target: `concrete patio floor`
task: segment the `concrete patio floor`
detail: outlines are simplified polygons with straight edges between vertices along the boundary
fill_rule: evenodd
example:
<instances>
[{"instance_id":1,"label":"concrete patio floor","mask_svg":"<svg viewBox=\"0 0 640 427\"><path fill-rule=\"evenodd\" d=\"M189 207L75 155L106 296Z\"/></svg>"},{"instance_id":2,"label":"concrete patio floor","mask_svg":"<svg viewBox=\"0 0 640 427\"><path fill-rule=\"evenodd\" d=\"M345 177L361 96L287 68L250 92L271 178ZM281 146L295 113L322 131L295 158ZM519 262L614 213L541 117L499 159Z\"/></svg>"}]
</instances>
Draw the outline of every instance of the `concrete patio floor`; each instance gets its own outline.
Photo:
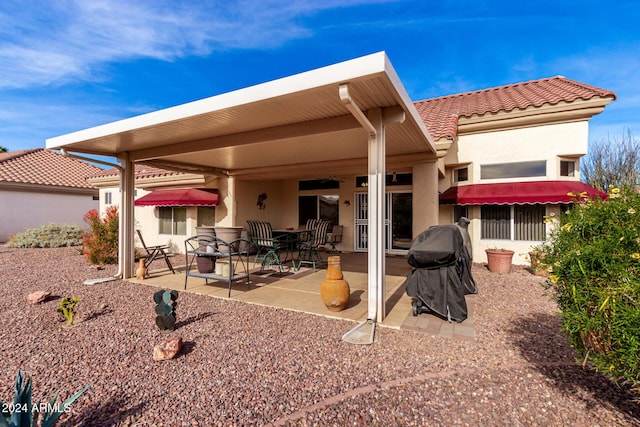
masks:
<instances>
[{"instance_id":1,"label":"concrete patio floor","mask_svg":"<svg viewBox=\"0 0 640 427\"><path fill-rule=\"evenodd\" d=\"M297 271L290 270L282 273L275 270L266 270L261 275L258 265L251 270L249 288L245 280L234 282L231 288L231 299L247 303L280 308L361 323L367 320L368 305L367 278L367 253L341 253L340 257L344 279L349 282L351 295L348 306L340 312L331 312L324 305L320 296L320 283L325 279L326 267L319 267L315 273L311 267L304 267ZM418 331L437 336L463 340L473 340L475 336L473 317L476 295L467 295L468 317L463 323L448 322L428 313L423 313L417 316L412 315L411 299L406 295L404 283L411 268L408 264L405 257L389 255L386 259L386 318L379 326ZM204 279L188 277L186 291L185 284L184 264L179 266L182 256L172 259L177 274L173 274L165 268L164 261L157 261L151 266L148 277L143 280L133 278L128 280L135 283L142 283L167 289L190 292L228 300L228 283L211 281L207 285ZM326 260L326 253L321 256ZM253 267L252 261L249 267Z\"/></svg>"}]
</instances>

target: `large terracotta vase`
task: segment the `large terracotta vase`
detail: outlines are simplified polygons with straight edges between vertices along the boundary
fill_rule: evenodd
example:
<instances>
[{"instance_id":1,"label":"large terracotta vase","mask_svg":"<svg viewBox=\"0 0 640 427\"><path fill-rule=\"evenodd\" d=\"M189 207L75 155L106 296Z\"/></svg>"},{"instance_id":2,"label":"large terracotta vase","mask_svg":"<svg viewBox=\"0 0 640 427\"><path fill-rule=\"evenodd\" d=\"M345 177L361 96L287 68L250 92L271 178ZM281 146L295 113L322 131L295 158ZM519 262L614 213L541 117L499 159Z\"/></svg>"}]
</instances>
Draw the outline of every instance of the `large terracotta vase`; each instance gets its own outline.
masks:
<instances>
[{"instance_id":1,"label":"large terracotta vase","mask_svg":"<svg viewBox=\"0 0 640 427\"><path fill-rule=\"evenodd\" d=\"M514 254L514 251L505 249L486 249L485 251L487 255L488 267L490 271L502 274L506 274L510 273L512 266L512 258Z\"/></svg>"},{"instance_id":2,"label":"large terracotta vase","mask_svg":"<svg viewBox=\"0 0 640 427\"><path fill-rule=\"evenodd\" d=\"M328 265L325 279L320 286L320 294L323 302L330 311L336 312L345 309L348 304L350 295L350 290L348 282L344 280L341 268L340 257L338 256L330 256L328 259Z\"/></svg>"}]
</instances>

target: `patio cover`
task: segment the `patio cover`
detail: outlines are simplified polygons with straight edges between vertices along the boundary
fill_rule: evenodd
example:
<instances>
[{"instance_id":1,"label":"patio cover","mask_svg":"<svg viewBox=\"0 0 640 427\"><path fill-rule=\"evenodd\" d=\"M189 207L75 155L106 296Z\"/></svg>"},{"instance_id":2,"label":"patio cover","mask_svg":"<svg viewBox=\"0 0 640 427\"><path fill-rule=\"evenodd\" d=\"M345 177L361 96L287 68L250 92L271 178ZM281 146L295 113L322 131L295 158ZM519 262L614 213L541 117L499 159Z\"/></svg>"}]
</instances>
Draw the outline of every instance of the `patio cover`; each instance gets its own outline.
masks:
<instances>
[{"instance_id":1,"label":"patio cover","mask_svg":"<svg viewBox=\"0 0 640 427\"><path fill-rule=\"evenodd\" d=\"M218 202L218 195L217 191L210 191L191 188L185 189L156 190L135 200L135 206L171 206L175 207L180 206L216 206Z\"/></svg>"},{"instance_id":2,"label":"patio cover","mask_svg":"<svg viewBox=\"0 0 640 427\"><path fill-rule=\"evenodd\" d=\"M46 147L76 153L116 157L121 165L121 242L120 271L124 279L133 276L134 217L133 212L134 164L138 162L172 170L254 180L319 178L333 175L368 172L369 263L369 314L381 321L385 317L384 250L384 217L385 175L387 166L435 163L437 156L436 146L385 53L379 52L370 55L196 101L48 139ZM423 189L427 197L437 197L437 188Z\"/></svg>"},{"instance_id":3,"label":"patio cover","mask_svg":"<svg viewBox=\"0 0 640 427\"><path fill-rule=\"evenodd\" d=\"M586 197L592 198L596 197L607 198L606 194L580 181L564 181L551 180L547 181L513 182L504 183L463 185L449 188L440 195L440 204L472 205L491 204L560 204L571 203L575 201L576 195L584 193Z\"/></svg>"}]
</instances>

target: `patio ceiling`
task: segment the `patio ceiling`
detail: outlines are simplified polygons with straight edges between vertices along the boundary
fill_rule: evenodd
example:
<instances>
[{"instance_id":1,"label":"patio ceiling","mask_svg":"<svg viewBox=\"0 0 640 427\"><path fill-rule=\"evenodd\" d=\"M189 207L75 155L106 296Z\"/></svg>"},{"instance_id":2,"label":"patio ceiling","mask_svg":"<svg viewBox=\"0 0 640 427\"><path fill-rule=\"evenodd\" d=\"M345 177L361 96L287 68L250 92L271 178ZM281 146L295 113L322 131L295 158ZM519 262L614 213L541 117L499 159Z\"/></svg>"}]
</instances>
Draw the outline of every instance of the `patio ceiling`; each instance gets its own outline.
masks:
<instances>
[{"instance_id":1,"label":"patio ceiling","mask_svg":"<svg viewBox=\"0 0 640 427\"><path fill-rule=\"evenodd\" d=\"M405 121L385 127L387 166L425 161L436 157L435 145L384 51L337 64L212 97L52 138L46 141L47 148L87 154L121 157L127 152L131 161L146 162L168 169L234 176L241 179L311 178L360 172L367 166L367 133L340 99L339 86L347 83L350 94L363 112L380 107L384 113L404 112Z\"/></svg>"}]
</instances>

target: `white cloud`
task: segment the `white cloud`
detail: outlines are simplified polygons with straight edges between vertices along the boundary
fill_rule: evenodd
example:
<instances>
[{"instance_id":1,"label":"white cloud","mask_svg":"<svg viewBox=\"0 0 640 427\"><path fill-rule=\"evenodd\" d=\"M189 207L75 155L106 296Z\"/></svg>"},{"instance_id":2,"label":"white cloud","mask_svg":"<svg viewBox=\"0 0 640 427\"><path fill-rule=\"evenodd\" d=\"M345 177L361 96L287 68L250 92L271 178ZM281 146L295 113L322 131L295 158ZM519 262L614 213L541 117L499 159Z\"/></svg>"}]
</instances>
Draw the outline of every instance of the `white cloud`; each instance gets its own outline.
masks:
<instances>
[{"instance_id":1,"label":"white cloud","mask_svg":"<svg viewBox=\"0 0 640 427\"><path fill-rule=\"evenodd\" d=\"M189 55L206 55L217 50L267 48L277 47L290 40L312 36L312 31L298 23L300 16L311 15L321 10L372 2L365 0L304 1L246 0L236 1L218 0L187 2L164 0L132 1L128 0L62 0L43 2L36 7L9 0L0 3L0 88L20 88L63 83L69 79L82 79L99 78L94 73L102 64L145 57L169 61Z\"/></svg>"}]
</instances>

